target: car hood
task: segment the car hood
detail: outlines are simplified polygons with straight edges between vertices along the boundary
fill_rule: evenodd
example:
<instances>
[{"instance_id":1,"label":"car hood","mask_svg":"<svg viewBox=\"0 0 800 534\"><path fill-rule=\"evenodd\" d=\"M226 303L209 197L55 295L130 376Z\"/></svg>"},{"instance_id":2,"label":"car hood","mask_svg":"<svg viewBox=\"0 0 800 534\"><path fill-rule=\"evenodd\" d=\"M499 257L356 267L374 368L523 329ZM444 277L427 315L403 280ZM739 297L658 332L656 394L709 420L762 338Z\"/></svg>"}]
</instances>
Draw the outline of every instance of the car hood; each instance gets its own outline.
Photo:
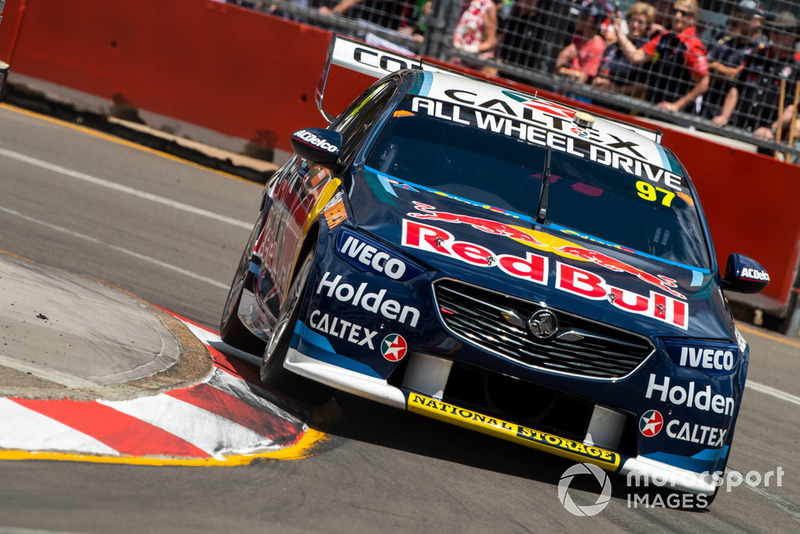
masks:
<instances>
[{"instance_id":1,"label":"car hood","mask_svg":"<svg viewBox=\"0 0 800 534\"><path fill-rule=\"evenodd\" d=\"M733 340L734 324L717 279L710 270L683 266L592 239L577 233L535 224L498 209L397 180L366 168L358 171L349 195L350 206L357 226L401 250L403 254L428 267L436 276L452 278L648 335Z\"/></svg>"}]
</instances>

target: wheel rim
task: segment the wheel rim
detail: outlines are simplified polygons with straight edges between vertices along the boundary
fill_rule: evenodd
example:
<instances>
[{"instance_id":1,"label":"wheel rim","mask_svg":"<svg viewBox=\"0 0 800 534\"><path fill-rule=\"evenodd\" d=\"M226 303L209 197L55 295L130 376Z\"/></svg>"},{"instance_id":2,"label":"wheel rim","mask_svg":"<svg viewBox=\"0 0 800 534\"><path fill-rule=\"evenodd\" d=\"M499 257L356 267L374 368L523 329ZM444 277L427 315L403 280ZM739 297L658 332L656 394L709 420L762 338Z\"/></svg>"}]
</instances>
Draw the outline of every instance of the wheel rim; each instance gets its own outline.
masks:
<instances>
[{"instance_id":1,"label":"wheel rim","mask_svg":"<svg viewBox=\"0 0 800 534\"><path fill-rule=\"evenodd\" d=\"M273 335L271 336L264 353L264 364L275 356L275 351L284 339L284 336L291 334L290 330L295 322L295 310L305 291L313 260L313 254L310 254L306 259L290 289L290 290L284 311L276 323Z\"/></svg>"},{"instance_id":2,"label":"wheel rim","mask_svg":"<svg viewBox=\"0 0 800 534\"><path fill-rule=\"evenodd\" d=\"M234 313L238 313L238 302L243 289L251 254L255 243L260 232L261 225L257 222L254 226L248 239L247 244L243 252L228 294L223 310L223 323L229 323Z\"/></svg>"}]
</instances>

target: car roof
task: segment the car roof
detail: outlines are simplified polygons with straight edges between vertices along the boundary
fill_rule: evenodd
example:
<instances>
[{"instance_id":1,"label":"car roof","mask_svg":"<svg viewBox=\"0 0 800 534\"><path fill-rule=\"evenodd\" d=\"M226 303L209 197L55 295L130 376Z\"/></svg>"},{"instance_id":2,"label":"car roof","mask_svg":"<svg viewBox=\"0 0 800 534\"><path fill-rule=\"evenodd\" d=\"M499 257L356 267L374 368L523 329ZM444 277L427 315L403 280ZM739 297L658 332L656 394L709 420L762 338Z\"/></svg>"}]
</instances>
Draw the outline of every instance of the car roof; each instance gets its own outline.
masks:
<instances>
[{"instance_id":1,"label":"car roof","mask_svg":"<svg viewBox=\"0 0 800 534\"><path fill-rule=\"evenodd\" d=\"M659 181L663 169L684 183L688 182L684 169L670 153L661 146L661 132L594 114L561 103L467 75L442 66L423 61L422 58L406 56L334 34L330 44L327 61L317 89L316 100L321 113L330 121L334 118L323 109L322 101L331 65L337 65L378 79L399 71L416 78L416 83L410 84L409 93L458 106L467 106L480 109L485 113L499 115L533 126L537 135L545 136L547 145L557 149L569 139L570 146L584 146L584 156L600 164L610 166L653 181Z\"/></svg>"},{"instance_id":2,"label":"car roof","mask_svg":"<svg viewBox=\"0 0 800 534\"><path fill-rule=\"evenodd\" d=\"M639 128L633 125L586 112L551 100L478 79L447 72L415 71L414 75L421 80L410 89L411 93L460 106L474 107L524 122L552 133L595 144L604 153L598 157L602 160L609 159L609 164L621 157L623 166L627 158L645 161L651 165L682 175L684 170L677 167L674 158L670 158L660 143L660 132Z\"/></svg>"}]
</instances>

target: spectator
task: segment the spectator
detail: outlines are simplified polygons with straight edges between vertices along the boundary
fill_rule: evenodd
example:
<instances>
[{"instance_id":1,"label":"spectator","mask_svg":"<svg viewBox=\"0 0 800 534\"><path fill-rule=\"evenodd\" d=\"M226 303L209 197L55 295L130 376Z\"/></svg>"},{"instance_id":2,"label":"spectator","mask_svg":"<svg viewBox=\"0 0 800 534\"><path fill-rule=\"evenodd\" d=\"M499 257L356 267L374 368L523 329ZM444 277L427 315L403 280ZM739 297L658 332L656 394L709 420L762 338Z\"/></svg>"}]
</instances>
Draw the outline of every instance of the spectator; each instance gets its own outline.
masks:
<instances>
[{"instance_id":1,"label":"spectator","mask_svg":"<svg viewBox=\"0 0 800 534\"><path fill-rule=\"evenodd\" d=\"M632 64L620 50L614 26L610 26L607 30L606 37L607 41L613 38L613 42L606 47L598 74L592 82L595 87L601 90L639 96L643 93L644 87L643 73L639 67ZM648 39L650 25L654 18L654 7L646 2L637 2L630 7L626 14L627 35L637 48L642 46Z\"/></svg>"},{"instance_id":2,"label":"spectator","mask_svg":"<svg viewBox=\"0 0 800 534\"><path fill-rule=\"evenodd\" d=\"M763 10L756 0L741 0L728 19L726 26L727 32L711 48L708 54L710 80L709 87L703 99L703 115L720 128L729 122L731 116L722 113L724 102L733 85L734 80L744 65L746 56L759 47L765 47L765 41L761 32L761 19L763 19Z\"/></svg>"},{"instance_id":3,"label":"spectator","mask_svg":"<svg viewBox=\"0 0 800 534\"><path fill-rule=\"evenodd\" d=\"M406 2L394 0L341 0L332 7L326 3L319 7L319 13L327 15L347 15L348 17L361 19L391 30L398 30Z\"/></svg>"},{"instance_id":4,"label":"spectator","mask_svg":"<svg viewBox=\"0 0 800 534\"><path fill-rule=\"evenodd\" d=\"M670 30L672 17L671 15L673 0L652 0L652 4L654 8L654 19L650 29L650 36L652 37L666 30Z\"/></svg>"},{"instance_id":5,"label":"spectator","mask_svg":"<svg viewBox=\"0 0 800 534\"><path fill-rule=\"evenodd\" d=\"M556 73L577 82L584 83L592 80L597 74L601 64L606 43L600 32L600 27L606 19L605 6L593 0L582 3L576 23L577 42L583 44L570 43L560 52L556 64Z\"/></svg>"},{"instance_id":6,"label":"spectator","mask_svg":"<svg viewBox=\"0 0 800 534\"><path fill-rule=\"evenodd\" d=\"M540 0L520 0L515 3L503 27L504 36L500 48L499 55L503 62L523 68L536 68L537 57L543 47L542 39L546 30L540 8Z\"/></svg>"},{"instance_id":7,"label":"spectator","mask_svg":"<svg viewBox=\"0 0 800 534\"><path fill-rule=\"evenodd\" d=\"M672 10L671 30L660 33L642 46L638 48L624 33L620 33L620 20L616 19L615 24L621 49L628 60L637 65L651 61L647 84L651 92L650 99L660 110L670 112L681 111L688 106L691 112L698 113L697 104L698 98L706 92L709 82L708 68L705 48L697 35L695 26L698 7L697 0L676 0Z\"/></svg>"},{"instance_id":8,"label":"spectator","mask_svg":"<svg viewBox=\"0 0 800 534\"><path fill-rule=\"evenodd\" d=\"M795 107L793 102L794 88L800 79L800 50L794 49L798 36L798 23L793 14L788 11L782 11L768 25L767 30L771 44L758 50L749 56L737 79L732 95L725 103L726 111L736 110L733 123L738 127L753 132L756 138L767 141L782 140L776 137L779 129L783 135L787 135L792 126L791 121ZM785 80L785 98L783 110L780 105L781 80Z\"/></svg>"},{"instance_id":9,"label":"spectator","mask_svg":"<svg viewBox=\"0 0 800 534\"><path fill-rule=\"evenodd\" d=\"M411 37L415 41L420 42L424 41L428 23L432 12L433 0L417 0L413 7L411 16L408 25L400 28L400 32Z\"/></svg>"},{"instance_id":10,"label":"spectator","mask_svg":"<svg viewBox=\"0 0 800 534\"><path fill-rule=\"evenodd\" d=\"M614 18L620 16L619 6L619 2L615 0L595 0L600 3L604 11L605 16L603 18L600 23L601 30L601 34L605 33L606 28L610 27L613 23Z\"/></svg>"},{"instance_id":11,"label":"spectator","mask_svg":"<svg viewBox=\"0 0 800 534\"><path fill-rule=\"evenodd\" d=\"M461 15L456 25L453 36L453 46L459 51L476 56L481 59L490 59L494 57L497 44L497 4L502 0L472 0L468 7ZM480 65L464 63L462 59L455 62L480 69Z\"/></svg>"},{"instance_id":12,"label":"spectator","mask_svg":"<svg viewBox=\"0 0 800 534\"><path fill-rule=\"evenodd\" d=\"M747 35L749 39L751 48L757 48L761 45L767 45L769 40L763 31L762 27L765 17L765 11L763 7L760 3L754 0L742 0L739 5L745 13L749 12L747 8L754 2L757 6L755 10L750 12L750 16L747 20Z\"/></svg>"}]
</instances>

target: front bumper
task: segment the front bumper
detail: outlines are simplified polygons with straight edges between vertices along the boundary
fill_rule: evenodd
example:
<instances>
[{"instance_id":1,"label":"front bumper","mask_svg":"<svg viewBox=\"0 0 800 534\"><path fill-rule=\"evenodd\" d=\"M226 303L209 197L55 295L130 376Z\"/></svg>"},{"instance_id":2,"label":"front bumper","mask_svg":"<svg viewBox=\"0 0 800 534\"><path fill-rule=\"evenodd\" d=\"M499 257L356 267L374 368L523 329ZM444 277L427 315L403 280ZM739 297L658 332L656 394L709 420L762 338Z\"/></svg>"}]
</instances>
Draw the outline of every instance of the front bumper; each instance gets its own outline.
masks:
<instances>
[{"instance_id":1,"label":"front bumper","mask_svg":"<svg viewBox=\"0 0 800 534\"><path fill-rule=\"evenodd\" d=\"M295 373L324 384L381 403L489 435L577 462L594 464L605 470L628 477L629 483L635 487L656 485L694 494L713 495L717 487L717 478L711 473L698 473L641 456L629 456L612 450L614 443L618 442L624 426L624 416L596 405L584 440L576 440L543 431L448 403L436 398L443 391L451 362L419 353L409 354L409 364L403 384L398 387L381 378L370 376L310 357L296 349L289 349L284 366ZM303 350L302 332L305 327L300 323L296 332L295 346Z\"/></svg>"}]
</instances>

